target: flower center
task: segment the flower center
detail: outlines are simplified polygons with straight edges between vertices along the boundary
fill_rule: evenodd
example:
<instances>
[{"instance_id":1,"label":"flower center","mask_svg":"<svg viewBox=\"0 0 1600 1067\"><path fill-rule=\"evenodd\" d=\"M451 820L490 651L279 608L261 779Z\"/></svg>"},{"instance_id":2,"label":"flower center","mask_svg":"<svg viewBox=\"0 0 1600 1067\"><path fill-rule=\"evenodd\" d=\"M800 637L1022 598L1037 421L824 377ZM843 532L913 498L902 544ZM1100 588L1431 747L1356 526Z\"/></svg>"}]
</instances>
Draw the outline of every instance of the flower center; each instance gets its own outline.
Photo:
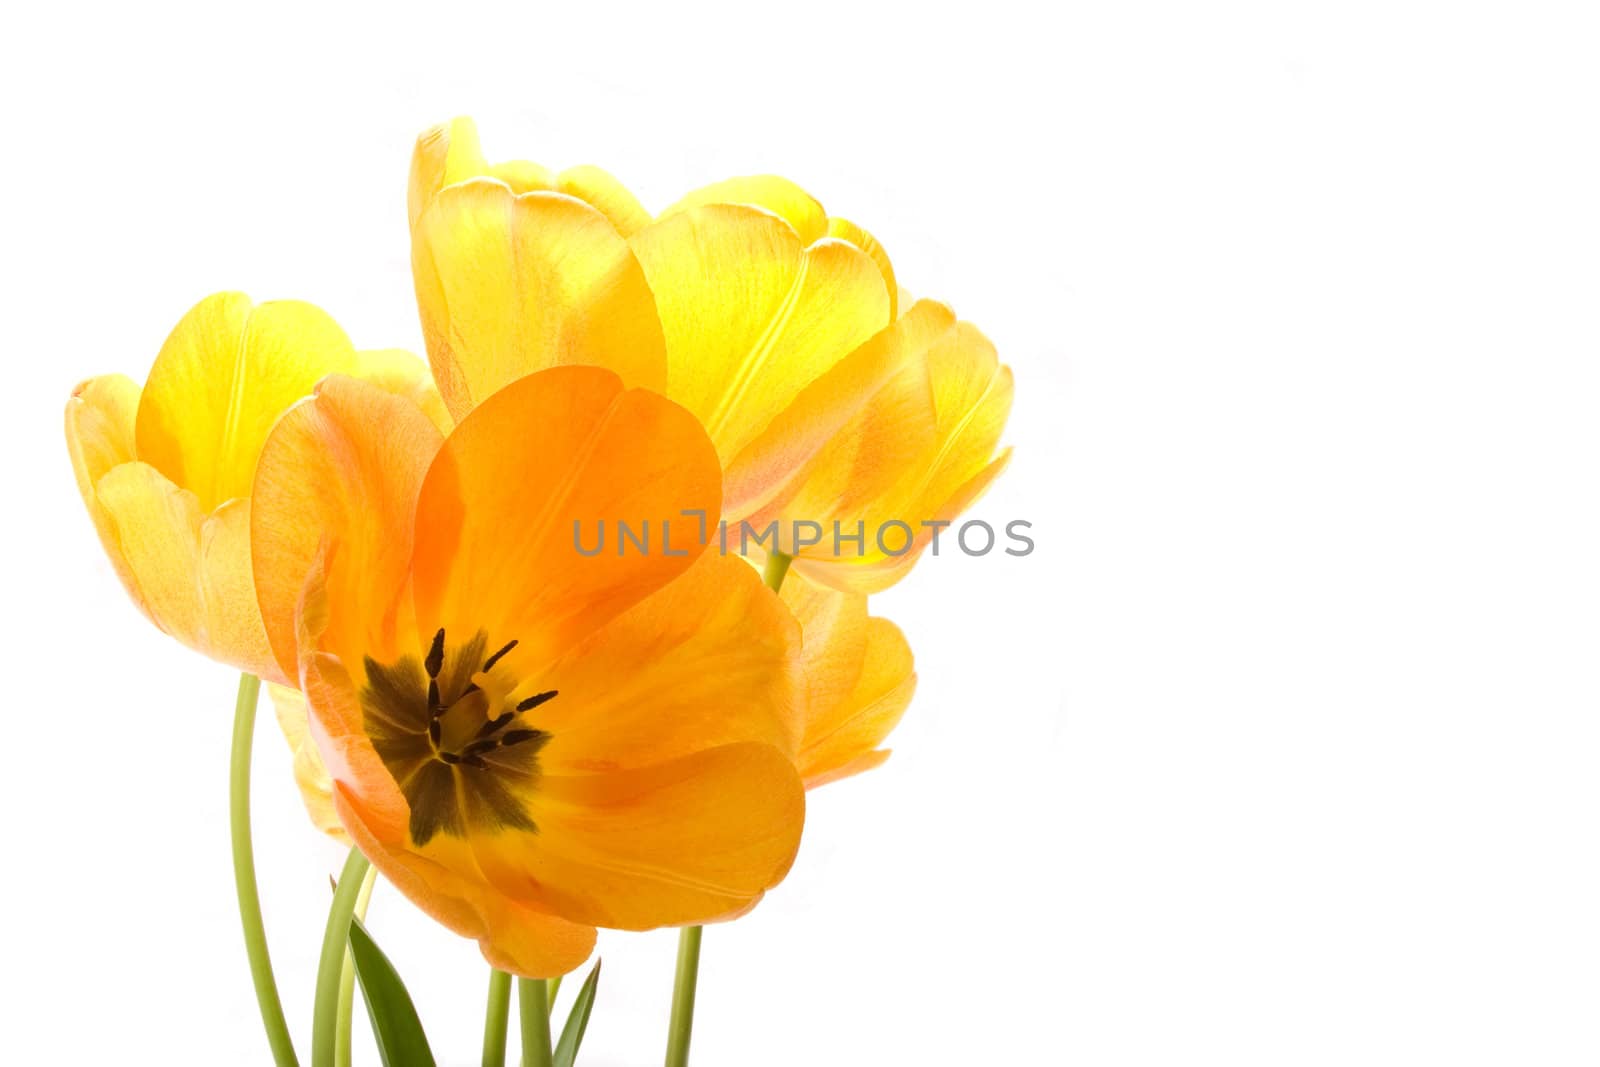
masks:
<instances>
[{"instance_id":1,"label":"flower center","mask_svg":"<svg viewBox=\"0 0 1600 1067\"><path fill-rule=\"evenodd\" d=\"M443 628L436 632L425 657L404 656L390 665L365 658L367 680L361 694L365 731L410 806L410 835L419 847L439 833L461 838L471 831L497 832L509 829L538 832L527 811L525 802L540 776L538 756L552 735L529 724L525 715L558 695L553 689L513 700L518 684L494 673L497 666L519 643L514 639L486 658L487 635L481 630L465 643L449 648Z\"/></svg>"}]
</instances>

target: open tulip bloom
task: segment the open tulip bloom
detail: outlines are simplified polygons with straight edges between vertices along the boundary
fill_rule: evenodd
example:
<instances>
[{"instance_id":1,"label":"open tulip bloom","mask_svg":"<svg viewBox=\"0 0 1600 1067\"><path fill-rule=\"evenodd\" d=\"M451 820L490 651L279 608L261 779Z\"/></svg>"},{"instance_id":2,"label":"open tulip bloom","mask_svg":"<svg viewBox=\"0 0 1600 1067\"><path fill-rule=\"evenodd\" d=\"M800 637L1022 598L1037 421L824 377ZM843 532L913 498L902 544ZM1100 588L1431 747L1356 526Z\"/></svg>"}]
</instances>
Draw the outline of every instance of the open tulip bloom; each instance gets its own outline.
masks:
<instances>
[{"instance_id":1,"label":"open tulip bloom","mask_svg":"<svg viewBox=\"0 0 1600 1067\"><path fill-rule=\"evenodd\" d=\"M483 1063L504 1063L512 978L518 978L523 1064L573 1064L599 987L595 963L556 1041L548 1021L550 988L592 956L597 929L681 928L666 1064L687 1064L702 924L740 917L786 876L800 844L807 790L878 766L916 685L911 650L898 627L869 613L868 597L905 577L937 532L970 506L1006 465L999 447L1013 384L986 338L940 303L908 297L879 242L780 177L736 178L695 191L655 217L604 170L487 162L470 121L459 119L419 137L408 190L414 278L428 361L397 350L359 351L328 315L309 305L220 294L202 300L174 328L142 388L120 374L86 380L68 400L65 431L80 490L106 553L135 603L163 632L242 672L232 755L234 866L251 973L275 1063L297 1064L267 953L250 844L248 785L258 679L267 679L312 824L353 847L336 886L320 957L309 1063L348 1064L353 981L360 980L384 1063L433 1063L415 1005L361 921L376 874L444 926L477 942L491 969Z\"/></svg>"}]
</instances>

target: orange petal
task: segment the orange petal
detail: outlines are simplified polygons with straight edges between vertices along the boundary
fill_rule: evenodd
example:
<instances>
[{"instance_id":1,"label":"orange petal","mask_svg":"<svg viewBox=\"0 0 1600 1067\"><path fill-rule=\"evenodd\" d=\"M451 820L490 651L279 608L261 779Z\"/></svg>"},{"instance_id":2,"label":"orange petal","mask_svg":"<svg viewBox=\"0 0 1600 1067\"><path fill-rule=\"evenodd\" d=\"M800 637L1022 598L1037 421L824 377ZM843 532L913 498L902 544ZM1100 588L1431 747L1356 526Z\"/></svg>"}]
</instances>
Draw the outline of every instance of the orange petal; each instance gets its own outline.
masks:
<instances>
[{"instance_id":1,"label":"orange petal","mask_svg":"<svg viewBox=\"0 0 1600 1067\"><path fill-rule=\"evenodd\" d=\"M683 572L700 552L695 519L683 519L683 510L699 510L713 526L718 516L720 469L708 438L692 415L655 393L625 389L614 373L591 367L565 367L526 377L502 390L461 422L439 453L427 475L418 504L414 575L417 616L425 632L438 627L466 635L484 629L495 644L518 639L517 661L524 665L546 664L600 626ZM653 539L648 553L619 544L620 523ZM592 556L579 552L579 545L591 546L601 530L607 539L604 551ZM663 522L680 538L670 555L661 542Z\"/></svg>"},{"instance_id":2,"label":"orange petal","mask_svg":"<svg viewBox=\"0 0 1600 1067\"><path fill-rule=\"evenodd\" d=\"M530 813L540 829L533 838L517 833L474 839L474 852L488 879L512 895L535 893L548 909L574 921L622 929L640 929L717 920L746 910L787 873L798 847L804 816L804 793L791 760L775 747L743 742L695 753L663 764L587 776L544 775L531 799Z\"/></svg>"},{"instance_id":3,"label":"orange petal","mask_svg":"<svg viewBox=\"0 0 1600 1067\"><path fill-rule=\"evenodd\" d=\"M627 384L661 390L665 383L665 350L655 305L638 261L612 224L593 207L563 194L535 192L519 196L500 181L477 179L441 189L413 229L413 275L431 367L447 406L458 421L495 391L528 374L557 365L592 364L616 371Z\"/></svg>"},{"instance_id":4,"label":"orange petal","mask_svg":"<svg viewBox=\"0 0 1600 1067\"><path fill-rule=\"evenodd\" d=\"M256 593L274 654L287 677L297 677L296 609L315 557L328 546L335 560L332 566L335 644L339 649L364 648L381 655L398 647L416 501L425 472L443 441L436 427L415 404L366 382L335 375L322 383L313 398L292 408L280 421L263 447L253 492L255 523L252 531Z\"/></svg>"},{"instance_id":5,"label":"orange petal","mask_svg":"<svg viewBox=\"0 0 1600 1067\"><path fill-rule=\"evenodd\" d=\"M759 741L793 754L801 737L803 696L799 657L802 635L792 615L744 560L708 550L686 573L616 618L540 674L539 686L581 696L571 701L555 700L540 712L539 726L554 736L540 758L547 773L590 773L665 761L700 750L740 741Z\"/></svg>"},{"instance_id":6,"label":"orange petal","mask_svg":"<svg viewBox=\"0 0 1600 1067\"><path fill-rule=\"evenodd\" d=\"M136 423L137 455L176 484L194 493L201 508L208 512L227 500L247 496L260 447L278 416L326 374L351 370L356 356L347 336L331 318L314 306L296 301L269 302L255 307L243 293L221 293L204 299L186 314L161 348L141 396Z\"/></svg>"},{"instance_id":7,"label":"orange petal","mask_svg":"<svg viewBox=\"0 0 1600 1067\"><path fill-rule=\"evenodd\" d=\"M492 965L526 977L553 977L576 968L592 952L596 931L536 909L523 900L509 897L482 879L465 844L440 836L427 855L407 847L405 800L362 731L362 714L353 684L337 657L312 651L306 658L305 689L310 712L309 731L332 778L335 814L355 843L381 873L420 909L454 932L479 941L482 952ZM307 599L321 599L320 574L315 568ZM307 629L307 647L315 647L320 634L313 622ZM449 849L451 862L440 862L439 855Z\"/></svg>"},{"instance_id":8,"label":"orange petal","mask_svg":"<svg viewBox=\"0 0 1600 1067\"><path fill-rule=\"evenodd\" d=\"M842 241L827 240L808 246L785 220L751 207L716 204L689 208L640 230L631 241L656 299L666 340L669 395L702 419L724 462L733 459L789 405L796 395L888 323L889 298L877 267L865 253Z\"/></svg>"}]
</instances>

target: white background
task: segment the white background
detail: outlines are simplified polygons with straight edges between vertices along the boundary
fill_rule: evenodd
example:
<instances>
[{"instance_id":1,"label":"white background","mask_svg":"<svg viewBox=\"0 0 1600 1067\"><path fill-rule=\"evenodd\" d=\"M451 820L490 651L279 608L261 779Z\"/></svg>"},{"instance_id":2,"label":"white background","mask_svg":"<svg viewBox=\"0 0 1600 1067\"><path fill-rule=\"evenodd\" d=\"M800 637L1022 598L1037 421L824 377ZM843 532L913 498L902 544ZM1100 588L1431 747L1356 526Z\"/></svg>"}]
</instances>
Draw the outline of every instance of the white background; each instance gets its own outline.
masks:
<instances>
[{"instance_id":1,"label":"white background","mask_svg":"<svg viewBox=\"0 0 1600 1067\"><path fill-rule=\"evenodd\" d=\"M883 770L817 792L796 871L750 919L706 932L697 1067L821 1064L1594 1064L1600 1057L1600 506L1600 66L1587 4L1018 5L660 4L641 10L528 1L497 10L133 4L9 9L0 45L5 502L0 779L0 1060L10 1063L266 1064L230 892L224 792L233 677L160 636L129 607L83 516L60 435L60 410L78 378L119 369L141 379L168 329L195 299L222 287L322 304L365 346L420 345L407 262L404 177L414 134L457 112L477 115L490 155L608 166L658 209L692 186L739 172L787 173L883 239L911 290L948 300L994 338L1017 373L1013 467L976 514L1036 524L1033 557L928 560L875 608L903 625L919 657L921 689ZM334 848L308 829L265 707L254 792L266 912L284 997L303 1049ZM370 922L417 995L442 1063L476 1064L485 970L474 950L380 887ZM603 936L605 976L582 1062L596 1067L659 1063L675 935Z\"/></svg>"}]
</instances>

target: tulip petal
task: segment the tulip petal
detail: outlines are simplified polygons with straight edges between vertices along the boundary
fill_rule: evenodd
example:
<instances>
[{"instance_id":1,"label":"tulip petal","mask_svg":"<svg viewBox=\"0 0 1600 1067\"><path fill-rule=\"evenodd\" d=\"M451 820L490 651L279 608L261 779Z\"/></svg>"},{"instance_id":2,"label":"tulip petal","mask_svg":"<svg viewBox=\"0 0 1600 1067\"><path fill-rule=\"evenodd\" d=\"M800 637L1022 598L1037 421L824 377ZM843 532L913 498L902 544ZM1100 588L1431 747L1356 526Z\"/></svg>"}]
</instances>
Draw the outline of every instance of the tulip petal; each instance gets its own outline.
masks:
<instances>
[{"instance_id":1,"label":"tulip petal","mask_svg":"<svg viewBox=\"0 0 1600 1067\"><path fill-rule=\"evenodd\" d=\"M438 429L415 404L363 381L336 375L319 384L315 396L284 414L263 447L253 490L254 522L252 544L256 592L273 652L288 677L297 677L296 609L317 554L331 550L335 558L329 580L335 585L330 599L340 607L329 640L341 652L360 647L381 655L392 654L412 634L401 619L414 513L424 474L443 441Z\"/></svg>"},{"instance_id":2,"label":"tulip petal","mask_svg":"<svg viewBox=\"0 0 1600 1067\"><path fill-rule=\"evenodd\" d=\"M514 832L472 841L478 864L489 880L512 896L534 893L553 911L575 921L623 929L705 922L742 912L787 873L797 850L804 816L804 791L790 759L770 745L746 743L717 747L657 765L586 776L544 775L529 807L539 830L533 838Z\"/></svg>"},{"instance_id":3,"label":"tulip petal","mask_svg":"<svg viewBox=\"0 0 1600 1067\"><path fill-rule=\"evenodd\" d=\"M448 434L454 423L434 382L426 361L403 348L359 351L354 376L371 383L386 391L410 401L420 408L441 434Z\"/></svg>"},{"instance_id":4,"label":"tulip petal","mask_svg":"<svg viewBox=\"0 0 1600 1067\"><path fill-rule=\"evenodd\" d=\"M292 771L307 813L318 830L347 845L351 843L348 835L339 821L332 798L332 780L311 737L308 721L308 711L304 695L296 689L278 684L268 684L267 689L274 708L276 720L292 755Z\"/></svg>"},{"instance_id":5,"label":"tulip petal","mask_svg":"<svg viewBox=\"0 0 1600 1067\"><path fill-rule=\"evenodd\" d=\"M868 616L865 595L839 592L793 575L783 586L782 596L800 622L804 635L804 671L807 687L806 722L798 762L807 790L840 777L876 766L884 758L868 759L902 717L915 688L912 653L901 631L888 620Z\"/></svg>"},{"instance_id":6,"label":"tulip petal","mask_svg":"<svg viewBox=\"0 0 1600 1067\"><path fill-rule=\"evenodd\" d=\"M808 520L834 514L842 482L859 498L868 497L880 489L882 478L897 478L901 471L893 459L933 432L933 417L923 396L911 396L918 417L929 425L889 433L877 447L834 448L833 470L809 470L803 480L794 476L836 439L860 437L844 431L851 421L860 419L863 406L912 360L920 360L929 347L957 322L950 308L932 301L919 301L905 314L805 387L781 413L729 463L725 477L724 514L730 521L745 518L810 484ZM877 469L876 477L868 478L868 467ZM817 502L817 496L830 498L826 504Z\"/></svg>"},{"instance_id":7,"label":"tulip petal","mask_svg":"<svg viewBox=\"0 0 1600 1067\"><path fill-rule=\"evenodd\" d=\"M803 696L799 659L801 632L792 615L744 560L707 551L686 573L610 622L540 674L540 685L575 698L555 700L539 711L537 725L553 735L540 760L547 774L591 773L664 761L701 750L739 741L759 741L793 754L801 737Z\"/></svg>"},{"instance_id":8,"label":"tulip petal","mask_svg":"<svg viewBox=\"0 0 1600 1067\"><path fill-rule=\"evenodd\" d=\"M434 374L449 411L458 421L499 389L524 376L560 364L592 364L616 371L628 385L662 390L665 382L664 344L651 293L635 256L610 222L593 207L563 194L538 192L517 196L502 181L476 179L440 190L413 230L413 272L425 340Z\"/></svg>"},{"instance_id":9,"label":"tulip petal","mask_svg":"<svg viewBox=\"0 0 1600 1067\"><path fill-rule=\"evenodd\" d=\"M889 315L892 320L898 317L898 311L901 301L901 294L892 263L885 249L871 234L859 225L842 218L829 218L826 236L843 240L855 246L871 257L883 276L890 299Z\"/></svg>"},{"instance_id":10,"label":"tulip petal","mask_svg":"<svg viewBox=\"0 0 1600 1067\"><path fill-rule=\"evenodd\" d=\"M95 483L94 493L104 513L107 533L114 547L107 551L127 568L127 584L134 599L159 628L192 648L203 648L203 613L198 583L200 530L205 518L193 493L180 489L155 468L139 461L116 465Z\"/></svg>"},{"instance_id":11,"label":"tulip petal","mask_svg":"<svg viewBox=\"0 0 1600 1067\"><path fill-rule=\"evenodd\" d=\"M356 355L348 337L330 317L312 305L296 301L270 302L255 306L241 293L221 293L204 299L186 314L162 346L142 394L135 425L138 457L197 496L199 506L208 512L226 500L247 496L260 448L278 415L327 374L350 371Z\"/></svg>"},{"instance_id":12,"label":"tulip petal","mask_svg":"<svg viewBox=\"0 0 1600 1067\"><path fill-rule=\"evenodd\" d=\"M134 576L121 554L112 524L95 491L96 483L113 467L132 461L135 455L134 430L140 387L124 375L109 375L86 380L77 386L67 404L65 415L65 434L79 490L102 544L118 575L142 611L148 611L134 586Z\"/></svg>"},{"instance_id":13,"label":"tulip petal","mask_svg":"<svg viewBox=\"0 0 1600 1067\"><path fill-rule=\"evenodd\" d=\"M655 393L624 389L616 374L594 367L564 367L527 377L505 388L461 422L430 466L419 500L413 572L417 618L426 632L440 626L461 640L483 630L494 645L518 639L515 661L524 672L546 664L601 625L686 570L704 547L688 537L668 555L660 541L663 521L684 536L695 530L695 520L682 518L683 510L700 511L712 525L718 516L720 469L708 438L692 415ZM651 551L626 548L618 537L623 524L654 531ZM603 552L590 556L578 550L601 530L612 539Z\"/></svg>"},{"instance_id":14,"label":"tulip petal","mask_svg":"<svg viewBox=\"0 0 1600 1067\"><path fill-rule=\"evenodd\" d=\"M808 789L843 776L837 772L871 755L900 721L914 693L916 680L910 648L898 627L883 618L869 618L866 627L866 639L861 656L861 668L854 686L841 700L809 720L798 763ZM850 774L868 767L858 766Z\"/></svg>"},{"instance_id":15,"label":"tulip petal","mask_svg":"<svg viewBox=\"0 0 1600 1067\"><path fill-rule=\"evenodd\" d=\"M288 682L298 675L293 666L282 668L274 655L258 607L252 570L250 537L252 507L249 499L230 499L205 518L199 529L198 586L202 609L202 640L196 647L211 657L272 682Z\"/></svg>"},{"instance_id":16,"label":"tulip petal","mask_svg":"<svg viewBox=\"0 0 1600 1067\"><path fill-rule=\"evenodd\" d=\"M606 216L621 235L626 237L650 221L650 217L629 190L613 176L597 167L579 166L554 175L544 166L526 161L509 161L491 165L484 157L474 121L463 117L425 131L418 139L413 156L408 199L411 226L414 230L423 212L444 187L479 177L492 177L505 183L517 194L535 191L559 192L586 201Z\"/></svg>"},{"instance_id":17,"label":"tulip petal","mask_svg":"<svg viewBox=\"0 0 1600 1067\"><path fill-rule=\"evenodd\" d=\"M661 213L663 219L685 212L694 207L716 204L746 205L760 208L785 220L794 230L803 244L810 245L828 235L829 220L821 204L802 188L790 180L774 175L756 175L730 178L695 190Z\"/></svg>"},{"instance_id":18,"label":"tulip petal","mask_svg":"<svg viewBox=\"0 0 1600 1067\"><path fill-rule=\"evenodd\" d=\"M825 240L808 247L785 220L751 207L716 204L688 208L636 233L631 241L655 297L666 339L669 394L702 419L723 460L730 460L774 420L798 393L888 323L889 298L878 268L866 254L843 241Z\"/></svg>"}]
</instances>

